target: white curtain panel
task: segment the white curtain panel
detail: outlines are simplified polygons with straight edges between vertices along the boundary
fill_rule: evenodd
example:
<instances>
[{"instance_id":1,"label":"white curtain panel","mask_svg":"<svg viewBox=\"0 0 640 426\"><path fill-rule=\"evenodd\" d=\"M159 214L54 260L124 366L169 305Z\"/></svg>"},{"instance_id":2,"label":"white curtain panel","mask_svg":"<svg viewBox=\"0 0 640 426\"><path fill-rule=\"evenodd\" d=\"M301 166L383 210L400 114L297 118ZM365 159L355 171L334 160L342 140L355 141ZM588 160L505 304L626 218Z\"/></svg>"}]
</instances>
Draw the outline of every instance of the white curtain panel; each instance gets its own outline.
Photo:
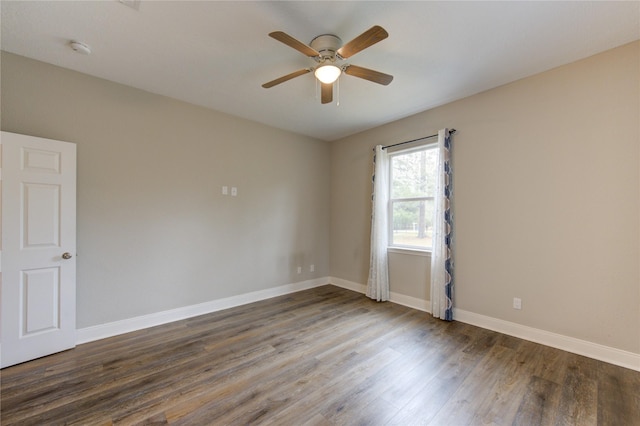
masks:
<instances>
[{"instance_id":1,"label":"white curtain panel","mask_svg":"<svg viewBox=\"0 0 640 426\"><path fill-rule=\"evenodd\" d=\"M453 320L453 305L452 301L453 279L453 264L451 244L453 225L451 212L452 178L450 150L451 146L451 138L448 128L438 131L438 163L437 167L433 229L433 248L431 262L431 294L430 292L432 314L434 317L449 321Z\"/></svg>"},{"instance_id":2,"label":"white curtain panel","mask_svg":"<svg viewBox=\"0 0 640 426\"><path fill-rule=\"evenodd\" d=\"M367 296L378 301L389 301L389 281L387 252L388 242L388 211L389 189L389 158L387 152L383 149L381 144L375 147L374 165L372 207L370 267L366 291Z\"/></svg>"}]
</instances>

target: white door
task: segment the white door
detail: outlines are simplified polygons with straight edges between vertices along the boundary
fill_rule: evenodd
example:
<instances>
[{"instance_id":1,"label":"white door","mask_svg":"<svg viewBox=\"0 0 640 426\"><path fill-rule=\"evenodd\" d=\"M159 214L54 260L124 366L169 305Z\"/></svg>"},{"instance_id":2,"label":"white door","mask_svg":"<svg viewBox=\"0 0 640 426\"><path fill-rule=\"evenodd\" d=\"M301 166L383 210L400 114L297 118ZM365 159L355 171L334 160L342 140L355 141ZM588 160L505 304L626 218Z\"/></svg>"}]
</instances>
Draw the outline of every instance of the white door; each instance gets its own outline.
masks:
<instances>
[{"instance_id":1,"label":"white door","mask_svg":"<svg viewBox=\"0 0 640 426\"><path fill-rule=\"evenodd\" d=\"M2 233L0 307L1 336L0 368L12 365L75 347L75 312L76 196L76 144L10 133L1 132L2 173Z\"/></svg>"}]
</instances>

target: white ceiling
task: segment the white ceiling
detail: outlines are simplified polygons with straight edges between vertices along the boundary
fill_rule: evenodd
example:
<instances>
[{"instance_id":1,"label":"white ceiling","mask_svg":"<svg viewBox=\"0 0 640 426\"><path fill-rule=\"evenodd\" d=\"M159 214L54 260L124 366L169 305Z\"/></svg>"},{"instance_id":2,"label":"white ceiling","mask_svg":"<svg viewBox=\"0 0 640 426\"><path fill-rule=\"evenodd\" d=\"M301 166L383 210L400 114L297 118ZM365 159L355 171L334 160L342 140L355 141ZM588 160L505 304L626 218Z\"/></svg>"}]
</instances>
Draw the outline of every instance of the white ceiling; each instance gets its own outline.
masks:
<instances>
[{"instance_id":1,"label":"white ceiling","mask_svg":"<svg viewBox=\"0 0 640 426\"><path fill-rule=\"evenodd\" d=\"M115 0L74 2L1 1L1 49L60 66L324 140L333 140L370 128L640 39L640 1L615 2L494 2L306 1L302 2L268 1L141 1L137 11ZM314 65L313 60L267 36L278 29L307 44L319 34L333 33L347 42L374 25L386 28L390 37L350 58L348 62L394 75L394 81L387 87L346 75L340 77L339 103L321 105L312 73L302 76L267 90L261 84L294 71ZM88 57L69 49L69 40L83 41L93 49Z\"/></svg>"}]
</instances>

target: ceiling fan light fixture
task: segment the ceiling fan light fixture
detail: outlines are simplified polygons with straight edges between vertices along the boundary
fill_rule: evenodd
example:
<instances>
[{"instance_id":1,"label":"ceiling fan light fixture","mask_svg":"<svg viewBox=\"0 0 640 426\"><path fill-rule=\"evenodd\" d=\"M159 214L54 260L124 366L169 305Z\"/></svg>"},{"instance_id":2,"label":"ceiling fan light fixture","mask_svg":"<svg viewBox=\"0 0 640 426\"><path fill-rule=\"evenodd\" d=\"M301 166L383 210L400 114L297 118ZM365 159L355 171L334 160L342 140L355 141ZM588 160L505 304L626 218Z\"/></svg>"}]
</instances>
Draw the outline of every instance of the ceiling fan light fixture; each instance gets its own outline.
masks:
<instances>
[{"instance_id":1,"label":"ceiling fan light fixture","mask_svg":"<svg viewBox=\"0 0 640 426\"><path fill-rule=\"evenodd\" d=\"M334 65L329 64L327 65L323 65L317 68L314 73L317 79L323 83L328 84L335 82L338 78L342 72L340 68Z\"/></svg>"}]
</instances>

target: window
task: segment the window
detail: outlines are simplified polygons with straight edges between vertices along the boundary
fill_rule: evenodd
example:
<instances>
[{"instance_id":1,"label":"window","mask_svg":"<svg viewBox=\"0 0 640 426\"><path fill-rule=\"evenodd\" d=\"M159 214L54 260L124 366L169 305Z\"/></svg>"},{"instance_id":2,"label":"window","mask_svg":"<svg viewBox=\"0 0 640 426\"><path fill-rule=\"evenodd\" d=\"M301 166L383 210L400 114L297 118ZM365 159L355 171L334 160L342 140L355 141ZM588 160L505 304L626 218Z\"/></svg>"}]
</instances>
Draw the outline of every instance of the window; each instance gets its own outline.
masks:
<instances>
[{"instance_id":1,"label":"window","mask_svg":"<svg viewBox=\"0 0 640 426\"><path fill-rule=\"evenodd\" d=\"M427 145L416 148L396 152L389 155L390 173L390 201L389 205L390 219L390 231L389 242L392 247L408 248L420 250L428 250L432 249L433 216L437 159L437 145Z\"/></svg>"}]
</instances>

